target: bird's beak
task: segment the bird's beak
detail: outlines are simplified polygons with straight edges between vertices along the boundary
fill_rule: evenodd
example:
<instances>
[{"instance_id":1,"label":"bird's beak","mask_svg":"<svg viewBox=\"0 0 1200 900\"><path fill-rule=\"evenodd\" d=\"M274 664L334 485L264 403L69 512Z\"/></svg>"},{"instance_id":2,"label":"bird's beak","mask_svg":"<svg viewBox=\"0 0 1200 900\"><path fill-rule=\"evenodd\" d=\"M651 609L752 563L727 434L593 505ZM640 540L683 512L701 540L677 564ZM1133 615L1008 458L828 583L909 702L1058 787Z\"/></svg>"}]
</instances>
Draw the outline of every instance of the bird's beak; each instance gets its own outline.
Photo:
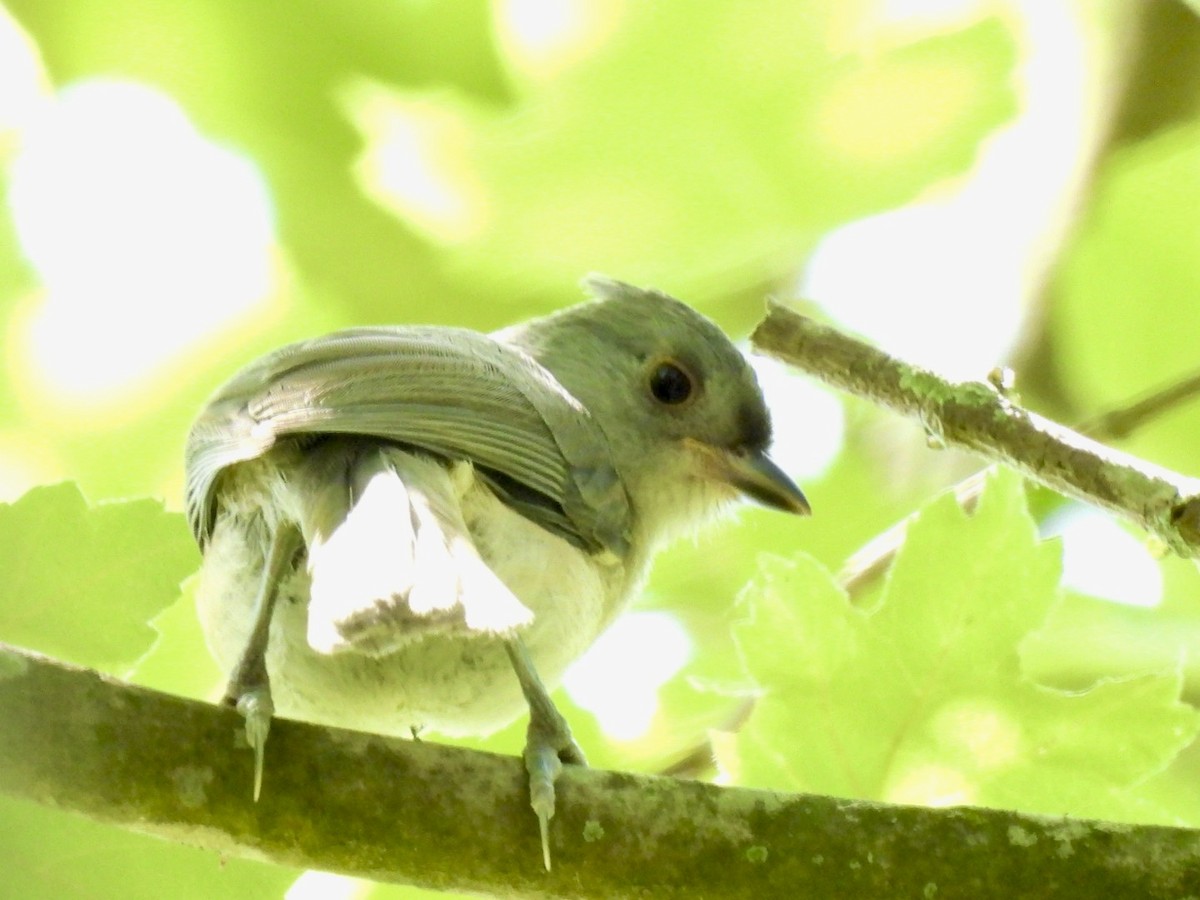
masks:
<instances>
[{"instance_id":1,"label":"bird's beak","mask_svg":"<svg viewBox=\"0 0 1200 900\"><path fill-rule=\"evenodd\" d=\"M688 441L704 457L713 476L735 488L751 499L765 506L798 515L811 515L811 508L805 496L793 480L762 451L732 450L717 448L695 441Z\"/></svg>"}]
</instances>

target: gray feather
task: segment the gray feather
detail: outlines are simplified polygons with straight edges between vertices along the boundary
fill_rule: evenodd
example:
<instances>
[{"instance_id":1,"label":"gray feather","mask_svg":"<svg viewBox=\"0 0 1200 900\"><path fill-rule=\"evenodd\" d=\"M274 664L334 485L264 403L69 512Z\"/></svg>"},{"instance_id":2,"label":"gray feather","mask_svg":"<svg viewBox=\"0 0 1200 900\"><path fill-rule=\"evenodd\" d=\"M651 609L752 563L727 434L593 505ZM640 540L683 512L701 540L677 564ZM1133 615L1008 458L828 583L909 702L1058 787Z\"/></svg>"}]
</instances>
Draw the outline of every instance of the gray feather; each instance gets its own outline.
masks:
<instances>
[{"instance_id":1,"label":"gray feather","mask_svg":"<svg viewBox=\"0 0 1200 900\"><path fill-rule=\"evenodd\" d=\"M244 368L212 397L190 432L187 448L187 508L191 527L202 544L212 531L218 478L227 467L263 455L283 439L295 436L329 434L368 436L417 448L445 458L471 460L485 477L519 487L518 511L584 548L625 554L630 526L629 501L615 470L607 438L588 411L539 363L521 350L465 328L413 327L351 329L283 348Z\"/></svg>"}]
</instances>

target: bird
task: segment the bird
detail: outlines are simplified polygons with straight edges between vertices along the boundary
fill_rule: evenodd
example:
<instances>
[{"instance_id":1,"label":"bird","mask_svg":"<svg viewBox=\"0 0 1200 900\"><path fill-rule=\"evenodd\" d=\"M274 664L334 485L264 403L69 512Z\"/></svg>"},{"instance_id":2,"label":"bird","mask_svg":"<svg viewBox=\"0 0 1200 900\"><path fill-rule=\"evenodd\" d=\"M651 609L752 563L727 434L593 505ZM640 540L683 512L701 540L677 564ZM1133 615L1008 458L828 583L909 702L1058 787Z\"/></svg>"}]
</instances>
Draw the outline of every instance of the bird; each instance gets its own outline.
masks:
<instances>
[{"instance_id":1,"label":"bird","mask_svg":"<svg viewBox=\"0 0 1200 900\"><path fill-rule=\"evenodd\" d=\"M704 315L666 294L593 274L583 282L590 299L492 334L446 326L399 325L348 329L286 346L245 366L212 395L191 426L185 449L186 511L203 556L195 601L206 642L229 679L222 701L240 711L254 759L253 797L260 798L269 725L274 715L404 737L428 729L450 737L489 734L530 710L524 758L547 870L551 866L549 824L555 805L554 783L564 763L586 765L586 757L549 695L567 669L639 593L657 551L679 536L693 533L744 498L793 514L810 514L805 494L770 457L771 419L751 365L725 334Z\"/></svg>"}]
</instances>

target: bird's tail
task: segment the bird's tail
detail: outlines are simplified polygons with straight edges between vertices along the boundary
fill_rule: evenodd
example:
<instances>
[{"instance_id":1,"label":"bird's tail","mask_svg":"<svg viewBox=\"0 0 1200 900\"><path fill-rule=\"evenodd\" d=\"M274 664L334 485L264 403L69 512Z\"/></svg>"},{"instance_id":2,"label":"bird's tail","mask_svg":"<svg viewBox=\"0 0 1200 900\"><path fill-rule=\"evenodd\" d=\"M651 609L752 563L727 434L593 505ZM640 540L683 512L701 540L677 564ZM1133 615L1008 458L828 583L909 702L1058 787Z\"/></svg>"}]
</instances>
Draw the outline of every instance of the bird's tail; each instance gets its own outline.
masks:
<instances>
[{"instance_id":1,"label":"bird's tail","mask_svg":"<svg viewBox=\"0 0 1200 900\"><path fill-rule=\"evenodd\" d=\"M445 462L392 447L341 446L338 459L313 459L318 470L302 494L301 525L307 544L311 585L307 638L314 650L330 653L347 650L377 654L387 653L408 642L434 632L507 633L529 622L533 616L482 560L470 536L460 508L460 491Z\"/></svg>"}]
</instances>

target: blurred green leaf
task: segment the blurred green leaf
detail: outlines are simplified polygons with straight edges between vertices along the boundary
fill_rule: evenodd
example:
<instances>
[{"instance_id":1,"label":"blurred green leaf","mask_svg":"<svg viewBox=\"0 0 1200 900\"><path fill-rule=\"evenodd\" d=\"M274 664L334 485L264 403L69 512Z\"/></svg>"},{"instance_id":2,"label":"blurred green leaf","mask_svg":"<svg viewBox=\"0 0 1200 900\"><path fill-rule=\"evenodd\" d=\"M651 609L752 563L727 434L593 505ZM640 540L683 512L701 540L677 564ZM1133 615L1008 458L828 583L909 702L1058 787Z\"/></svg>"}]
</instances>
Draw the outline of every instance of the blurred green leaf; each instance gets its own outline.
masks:
<instances>
[{"instance_id":1,"label":"blurred green leaf","mask_svg":"<svg viewBox=\"0 0 1200 900\"><path fill-rule=\"evenodd\" d=\"M749 618L736 632L748 666L764 692L746 727L720 744L727 766L747 785L905 802L1002 806L1028 811L1140 821L1177 821L1176 817L1138 795L1136 784L1163 770L1200 729L1200 714L1179 701L1179 670L1099 684L1082 693L1067 693L1035 685L1020 672L1019 642L1044 621L1057 596L1058 545L1037 540L1018 476L1005 471L992 477L975 513L968 517L948 494L927 505L912 524L877 608L867 611L851 607L820 565L808 558L768 559L743 599Z\"/></svg>"},{"instance_id":2,"label":"blurred green leaf","mask_svg":"<svg viewBox=\"0 0 1200 900\"><path fill-rule=\"evenodd\" d=\"M1021 657L1024 670L1039 682L1068 690L1082 690L1094 683L1099 672L1108 677L1122 678L1155 671L1171 671L1180 666L1195 698L1195 685L1200 683L1200 663L1190 651L1200 640L1200 622L1194 609L1173 610L1169 608L1132 606L1069 592L1053 607L1042 628L1031 633L1021 644Z\"/></svg>"},{"instance_id":3,"label":"blurred green leaf","mask_svg":"<svg viewBox=\"0 0 1200 900\"><path fill-rule=\"evenodd\" d=\"M131 78L160 88L182 103L205 133L250 154L262 167L278 206L281 236L306 283L336 292L341 304L359 305L349 321L372 319L368 311L391 318L408 303L416 321L436 314L445 284L423 241L369 204L355 188L349 172L358 141L334 102L338 90L348 78L363 75L400 85L446 85L490 103L503 102L508 95L507 79L495 49L489 4L484 0L431 3L420 0L362 0L350 6L311 1L245 4L236 0L209 0L200 4L165 4L147 0L47 3L37 0L6 0L5 5L36 40L55 85L99 75Z\"/></svg>"},{"instance_id":4,"label":"blurred green leaf","mask_svg":"<svg viewBox=\"0 0 1200 900\"><path fill-rule=\"evenodd\" d=\"M181 596L149 622L159 637L152 648L140 659L128 678L132 682L166 692L197 699L211 699L223 691L229 674L220 670L207 648L195 605L196 577L185 581Z\"/></svg>"},{"instance_id":5,"label":"blurred green leaf","mask_svg":"<svg viewBox=\"0 0 1200 900\"><path fill-rule=\"evenodd\" d=\"M1059 350L1061 377L1086 415L1106 411L1195 372L1198 366L1193 343L1171 336L1200 334L1200 258L1195 251L1195 235L1200 232L1200 126L1194 123L1167 131L1113 153L1100 171L1091 207L1063 263L1053 307L1053 331ZM1122 448L1191 475L1200 475L1194 437L1200 429L1200 404L1194 403L1141 427Z\"/></svg>"},{"instance_id":6,"label":"blurred green leaf","mask_svg":"<svg viewBox=\"0 0 1200 900\"><path fill-rule=\"evenodd\" d=\"M904 202L928 184L969 167L982 138L1016 112L1009 76L1016 55L1010 31L997 20L893 49L847 52L824 42L839 4L830 0L771 0L748 15L739 4L630 4L612 38L589 57L520 101L511 113L473 109L440 96L424 96L427 103L463 120L455 151L463 157L462 201L475 216L442 252L475 285L502 286L497 301L504 302L507 284L569 286L586 270L610 271L628 279L662 283L691 298L742 288L787 274L822 233L839 223ZM376 91L349 107L373 149L386 152L398 123L411 121L414 95ZM407 221L405 200L377 178L366 186Z\"/></svg>"},{"instance_id":7,"label":"blurred green leaf","mask_svg":"<svg viewBox=\"0 0 1200 900\"><path fill-rule=\"evenodd\" d=\"M182 515L163 511L161 503L149 499L89 506L74 483L33 489L14 504L0 504L0 618L0 636L4 641L25 646L68 661L109 671L121 671L148 650L156 635L147 622L177 597L179 582L198 566L199 556Z\"/></svg>"},{"instance_id":8,"label":"blurred green leaf","mask_svg":"<svg viewBox=\"0 0 1200 900\"><path fill-rule=\"evenodd\" d=\"M282 897L298 873L294 870L258 862L226 858L218 854L95 823L79 816L0 796L0 871L4 872L0 894L6 898L57 898L63 900L202 900L217 897Z\"/></svg>"}]
</instances>

